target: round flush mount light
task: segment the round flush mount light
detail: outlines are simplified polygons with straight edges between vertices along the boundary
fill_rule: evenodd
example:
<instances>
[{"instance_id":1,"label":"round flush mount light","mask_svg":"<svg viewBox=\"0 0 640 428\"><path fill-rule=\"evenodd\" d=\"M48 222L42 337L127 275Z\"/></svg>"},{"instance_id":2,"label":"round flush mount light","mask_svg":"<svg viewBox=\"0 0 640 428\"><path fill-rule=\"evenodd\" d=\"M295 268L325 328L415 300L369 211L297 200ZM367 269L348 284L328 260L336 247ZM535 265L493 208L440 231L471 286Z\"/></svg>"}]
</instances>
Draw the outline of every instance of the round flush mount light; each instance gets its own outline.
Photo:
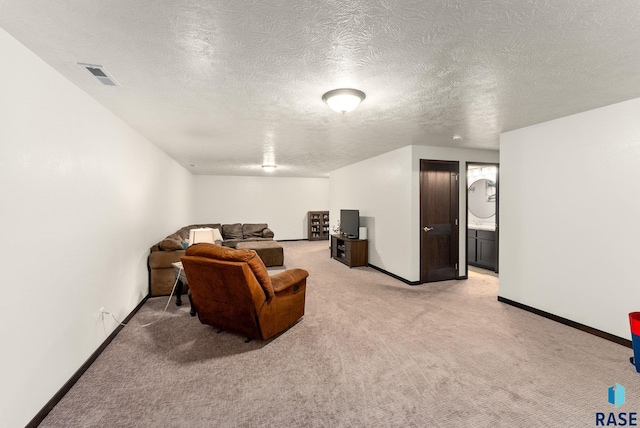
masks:
<instances>
[{"instance_id":1,"label":"round flush mount light","mask_svg":"<svg viewBox=\"0 0 640 428\"><path fill-rule=\"evenodd\" d=\"M453 140L461 140L464 138L461 135L457 134L452 136Z\"/></svg>"},{"instance_id":2,"label":"round flush mount light","mask_svg":"<svg viewBox=\"0 0 640 428\"><path fill-rule=\"evenodd\" d=\"M273 172L276 168L276 166L274 165L262 165L263 170L266 172Z\"/></svg>"},{"instance_id":3,"label":"round flush mount light","mask_svg":"<svg viewBox=\"0 0 640 428\"><path fill-rule=\"evenodd\" d=\"M329 91L322 96L323 101L333 110L337 112L344 113L353 111L366 97L365 93L356 89L346 88L342 88Z\"/></svg>"}]
</instances>

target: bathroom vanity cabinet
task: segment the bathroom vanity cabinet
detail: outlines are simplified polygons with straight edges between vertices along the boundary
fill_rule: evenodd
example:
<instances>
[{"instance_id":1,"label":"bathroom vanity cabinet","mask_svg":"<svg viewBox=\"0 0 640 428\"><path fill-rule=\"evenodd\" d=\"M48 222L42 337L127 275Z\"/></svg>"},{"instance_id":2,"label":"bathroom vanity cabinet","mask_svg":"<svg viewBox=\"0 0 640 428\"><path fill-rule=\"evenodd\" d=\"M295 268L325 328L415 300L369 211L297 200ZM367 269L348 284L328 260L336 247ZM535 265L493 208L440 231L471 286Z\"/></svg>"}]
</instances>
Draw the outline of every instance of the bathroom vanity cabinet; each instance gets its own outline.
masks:
<instances>
[{"instance_id":1,"label":"bathroom vanity cabinet","mask_svg":"<svg viewBox=\"0 0 640 428\"><path fill-rule=\"evenodd\" d=\"M497 254L496 248L496 232L489 230L468 229L467 246L467 252L468 264L495 271Z\"/></svg>"}]
</instances>

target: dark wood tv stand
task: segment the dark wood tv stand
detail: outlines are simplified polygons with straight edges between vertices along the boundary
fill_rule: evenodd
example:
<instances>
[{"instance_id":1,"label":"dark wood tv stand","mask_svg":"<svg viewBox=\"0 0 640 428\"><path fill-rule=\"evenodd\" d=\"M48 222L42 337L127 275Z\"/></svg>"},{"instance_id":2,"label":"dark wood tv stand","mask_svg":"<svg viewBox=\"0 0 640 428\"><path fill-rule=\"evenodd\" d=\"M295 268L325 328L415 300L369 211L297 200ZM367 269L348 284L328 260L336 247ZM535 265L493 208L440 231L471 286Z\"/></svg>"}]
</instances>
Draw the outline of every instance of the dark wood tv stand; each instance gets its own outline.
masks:
<instances>
[{"instance_id":1,"label":"dark wood tv stand","mask_svg":"<svg viewBox=\"0 0 640 428\"><path fill-rule=\"evenodd\" d=\"M350 238L340 235L331 235L331 256L332 258L341 262L350 267L364 266L368 266L368 241L365 239L360 239Z\"/></svg>"}]
</instances>

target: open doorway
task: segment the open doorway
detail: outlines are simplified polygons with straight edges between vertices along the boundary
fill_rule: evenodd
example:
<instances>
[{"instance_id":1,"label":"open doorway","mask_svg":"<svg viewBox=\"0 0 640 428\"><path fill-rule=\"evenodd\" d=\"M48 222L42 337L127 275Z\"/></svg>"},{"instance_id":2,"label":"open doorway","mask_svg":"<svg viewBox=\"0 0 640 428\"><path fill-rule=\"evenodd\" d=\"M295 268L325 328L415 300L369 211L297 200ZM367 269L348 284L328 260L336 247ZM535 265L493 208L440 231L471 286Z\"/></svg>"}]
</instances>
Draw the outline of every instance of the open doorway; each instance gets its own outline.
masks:
<instances>
[{"instance_id":1,"label":"open doorway","mask_svg":"<svg viewBox=\"0 0 640 428\"><path fill-rule=\"evenodd\" d=\"M467 214L466 224L467 236L467 274L470 266L499 273L499 238L499 163L479 163L469 162L466 164Z\"/></svg>"}]
</instances>

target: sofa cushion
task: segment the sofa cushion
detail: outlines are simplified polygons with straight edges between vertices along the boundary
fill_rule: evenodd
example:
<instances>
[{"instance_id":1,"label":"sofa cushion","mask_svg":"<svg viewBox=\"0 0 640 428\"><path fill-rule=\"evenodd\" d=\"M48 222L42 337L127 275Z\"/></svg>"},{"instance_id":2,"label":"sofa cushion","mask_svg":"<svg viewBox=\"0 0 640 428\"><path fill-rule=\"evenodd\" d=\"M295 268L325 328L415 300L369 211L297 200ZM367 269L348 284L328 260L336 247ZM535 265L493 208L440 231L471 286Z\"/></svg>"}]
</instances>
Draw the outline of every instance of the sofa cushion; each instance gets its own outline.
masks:
<instances>
[{"instance_id":1,"label":"sofa cushion","mask_svg":"<svg viewBox=\"0 0 640 428\"><path fill-rule=\"evenodd\" d=\"M166 238L159 244L159 248L163 251L168 251L183 250L182 239L178 234L172 234Z\"/></svg>"},{"instance_id":2,"label":"sofa cushion","mask_svg":"<svg viewBox=\"0 0 640 428\"><path fill-rule=\"evenodd\" d=\"M173 269L172 263L179 262L181 257L185 255L185 250L179 250L177 251L157 251L153 252L149 255L148 262L150 269Z\"/></svg>"},{"instance_id":3,"label":"sofa cushion","mask_svg":"<svg viewBox=\"0 0 640 428\"><path fill-rule=\"evenodd\" d=\"M264 238L266 238L270 239L274 238L274 233L271 229L267 228L265 228L262 232Z\"/></svg>"},{"instance_id":4,"label":"sofa cushion","mask_svg":"<svg viewBox=\"0 0 640 428\"><path fill-rule=\"evenodd\" d=\"M247 239L236 239L226 240L222 241L221 245L228 247L236 248L237 244L243 242L265 241L273 241L273 239L271 238L249 238Z\"/></svg>"},{"instance_id":5,"label":"sofa cushion","mask_svg":"<svg viewBox=\"0 0 640 428\"><path fill-rule=\"evenodd\" d=\"M263 230L269 226L266 224L244 224L242 227L242 239L253 238L263 238Z\"/></svg>"},{"instance_id":6,"label":"sofa cushion","mask_svg":"<svg viewBox=\"0 0 640 428\"><path fill-rule=\"evenodd\" d=\"M200 228L206 228L221 229L221 224L217 223L215 224L196 224L190 225L186 227L187 229Z\"/></svg>"},{"instance_id":7,"label":"sofa cushion","mask_svg":"<svg viewBox=\"0 0 640 428\"><path fill-rule=\"evenodd\" d=\"M229 261L246 262L251 269L262 288L269 301L275 294L270 277L262 260L254 250L238 250L208 243L199 243L188 248L186 252L186 256L197 256L210 258L220 260Z\"/></svg>"},{"instance_id":8,"label":"sofa cushion","mask_svg":"<svg viewBox=\"0 0 640 428\"><path fill-rule=\"evenodd\" d=\"M224 240L233 239L243 239L242 224L240 223L233 224L222 224L222 233Z\"/></svg>"},{"instance_id":9,"label":"sofa cushion","mask_svg":"<svg viewBox=\"0 0 640 428\"><path fill-rule=\"evenodd\" d=\"M175 232L175 235L179 236L183 241L187 241L189 237L190 228L186 227L184 227Z\"/></svg>"},{"instance_id":10,"label":"sofa cushion","mask_svg":"<svg viewBox=\"0 0 640 428\"><path fill-rule=\"evenodd\" d=\"M244 241L237 244L236 249L240 250L243 249L256 251L259 256L267 267L276 266L282 266L284 262L283 248L275 241L271 240L261 240L259 241Z\"/></svg>"}]
</instances>

